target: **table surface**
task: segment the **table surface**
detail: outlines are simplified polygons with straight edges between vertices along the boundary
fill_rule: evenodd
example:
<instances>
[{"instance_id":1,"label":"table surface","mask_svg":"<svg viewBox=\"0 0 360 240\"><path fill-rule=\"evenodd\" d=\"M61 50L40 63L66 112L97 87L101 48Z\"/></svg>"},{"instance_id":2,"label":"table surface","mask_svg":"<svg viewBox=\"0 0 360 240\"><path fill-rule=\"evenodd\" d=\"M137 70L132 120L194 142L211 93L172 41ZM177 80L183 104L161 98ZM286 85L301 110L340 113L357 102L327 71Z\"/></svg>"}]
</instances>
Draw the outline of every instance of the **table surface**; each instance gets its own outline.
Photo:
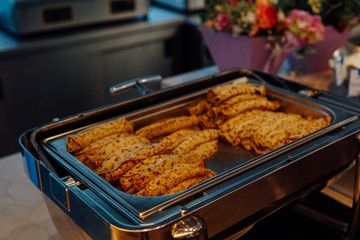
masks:
<instances>
[{"instance_id":1,"label":"table surface","mask_svg":"<svg viewBox=\"0 0 360 240\"><path fill-rule=\"evenodd\" d=\"M59 240L60 238L57 233L56 229L49 215L41 193L33 184L29 179L25 173L21 153L16 153L5 157L0 160L0 210L1 214L0 221L0 240L27 240L31 239L42 240Z\"/></svg>"}]
</instances>

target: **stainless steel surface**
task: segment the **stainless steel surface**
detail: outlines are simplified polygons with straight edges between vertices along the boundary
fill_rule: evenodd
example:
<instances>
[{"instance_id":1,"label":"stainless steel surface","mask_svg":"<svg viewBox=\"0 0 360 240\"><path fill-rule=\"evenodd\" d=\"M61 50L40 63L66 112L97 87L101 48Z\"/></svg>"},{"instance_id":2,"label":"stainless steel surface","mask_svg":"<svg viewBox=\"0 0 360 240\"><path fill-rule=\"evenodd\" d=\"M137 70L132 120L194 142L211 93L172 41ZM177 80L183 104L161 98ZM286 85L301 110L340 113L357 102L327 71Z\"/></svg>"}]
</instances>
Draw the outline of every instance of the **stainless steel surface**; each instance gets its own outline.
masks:
<instances>
[{"instance_id":1,"label":"stainless steel surface","mask_svg":"<svg viewBox=\"0 0 360 240\"><path fill-rule=\"evenodd\" d=\"M355 179L353 197L353 207L352 205L353 211L353 217L345 236L345 240L352 240L355 238L355 234L359 231L360 217L360 166L360 156L358 151L358 155L356 159L356 164ZM360 134L357 134L357 139L360 143Z\"/></svg>"},{"instance_id":2,"label":"stainless steel surface","mask_svg":"<svg viewBox=\"0 0 360 240\"><path fill-rule=\"evenodd\" d=\"M203 220L202 220L198 217L194 216L190 216L179 221L172 226L171 233L172 237L177 240L194 239L204 240L207 239L206 230L206 226Z\"/></svg>"},{"instance_id":3,"label":"stainless steel surface","mask_svg":"<svg viewBox=\"0 0 360 240\"><path fill-rule=\"evenodd\" d=\"M64 240L91 240L92 238L77 225L70 217L65 214L64 214L63 210L44 194L42 194L45 203L50 215L53 222L61 239Z\"/></svg>"},{"instance_id":4,"label":"stainless steel surface","mask_svg":"<svg viewBox=\"0 0 360 240\"><path fill-rule=\"evenodd\" d=\"M28 34L85 25L110 22L146 16L150 4L150 0L110 0L106 1L100 0L78 0L74 1L56 0L51 1L41 0L9 0L0 2L0 25L9 31L16 34Z\"/></svg>"},{"instance_id":5,"label":"stainless steel surface","mask_svg":"<svg viewBox=\"0 0 360 240\"><path fill-rule=\"evenodd\" d=\"M115 85L111 87L110 88L109 90L112 95L117 94L124 90L134 87L138 90L141 95L145 95L154 91L148 87L147 88L147 84L160 83L162 79L163 78L159 75L150 75L152 76L147 76L138 78L124 82Z\"/></svg>"},{"instance_id":6,"label":"stainless steel surface","mask_svg":"<svg viewBox=\"0 0 360 240\"><path fill-rule=\"evenodd\" d=\"M302 138L283 147L261 156L256 156L254 153L247 151L240 147L234 147L227 143L221 142L217 153L207 161L206 166L219 174L206 184L201 184L186 192L171 198L165 197L155 204L147 203L146 208L140 199L140 204L130 204L134 207L128 207L130 211L144 221L151 216L160 212L168 208L176 203L187 199L192 195L205 191L211 186L215 186L224 181L249 170L283 154L288 151L297 147L324 134L358 119L357 116L340 117L338 113L332 111L323 106L281 91L280 89L272 88L268 86L268 96L272 99L280 101L282 107L281 111L301 114L305 117L310 116L315 116L319 117L329 115L333 120L331 125L315 133ZM202 91L194 94L190 94L173 101L130 114L122 115L134 124L135 129L172 116L178 116L185 115L187 107L206 97L206 91ZM65 139L66 135L49 138L44 140L46 149L49 149L50 154L54 153L59 156L71 165L76 167L78 160L73 157L67 152ZM128 197L124 194L113 188L115 195L119 196L120 202ZM96 178L101 181L104 181L95 174L88 172L89 179Z\"/></svg>"},{"instance_id":7,"label":"stainless steel surface","mask_svg":"<svg viewBox=\"0 0 360 240\"><path fill-rule=\"evenodd\" d=\"M131 196L113 190L94 173L77 164L66 152L61 150L64 146L64 142L59 141L64 135L98 122L111 119L108 115L114 111L124 114L138 127L150 123L152 119L178 115L180 109L188 104L204 97L204 92L200 91L186 96L151 104L134 112L123 113L124 107L131 105L132 101L96 111L79 115L61 122L57 122L43 130L59 130L44 138L40 137L40 143L55 154L49 157L66 169L66 174L58 177L72 176L89 188L81 188L75 185L68 187L70 199L71 211L67 214L91 236L98 237L92 226L97 225L104 231L103 238L120 236L126 239L167 239L174 223L186 218L194 216L201 218L206 224L207 236L212 239L231 239L225 231L235 226L237 231L244 229L280 208L304 196L309 192L320 187L330 179L346 169L353 163L354 152L360 144L354 139L359 130L359 120L356 114L319 101L270 86L270 97L281 100L286 111L294 112L298 111L306 116L312 114L317 116L330 115L333 120L332 124L324 130L310 135L308 141L298 141L259 157L255 157L250 153L245 153L237 148L235 156L233 152L219 158L212 167L220 170L218 177L170 199L159 197L150 198ZM49 188L46 180L51 172L40 162L40 177L45 194ZM155 98L152 94L145 98L134 100L135 103ZM225 74L205 81L224 79L224 76L234 76ZM188 85L173 89L177 91L187 89ZM89 224L84 218L94 221ZM225 161L231 165L224 166ZM87 216L79 216L80 212ZM175 93L164 91L168 94ZM100 219L105 223L100 223Z\"/></svg>"},{"instance_id":8,"label":"stainless steel surface","mask_svg":"<svg viewBox=\"0 0 360 240\"><path fill-rule=\"evenodd\" d=\"M205 9L205 0L154 0L154 2L163 6L168 7L169 7L176 10L189 12L202 10Z\"/></svg>"}]
</instances>

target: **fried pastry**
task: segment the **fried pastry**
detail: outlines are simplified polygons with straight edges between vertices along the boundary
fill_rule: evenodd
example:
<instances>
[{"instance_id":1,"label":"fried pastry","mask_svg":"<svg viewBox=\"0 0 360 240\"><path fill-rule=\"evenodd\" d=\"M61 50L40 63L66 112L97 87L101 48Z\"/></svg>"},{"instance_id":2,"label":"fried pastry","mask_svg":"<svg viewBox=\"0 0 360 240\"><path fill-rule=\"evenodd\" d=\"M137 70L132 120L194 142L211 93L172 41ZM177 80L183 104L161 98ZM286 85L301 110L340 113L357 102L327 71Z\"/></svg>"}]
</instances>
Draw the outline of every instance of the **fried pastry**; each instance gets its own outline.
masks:
<instances>
[{"instance_id":1,"label":"fried pastry","mask_svg":"<svg viewBox=\"0 0 360 240\"><path fill-rule=\"evenodd\" d=\"M165 147L166 147L166 143L154 143L138 149L128 154L114 164L112 168L110 170L110 176L115 180L120 178L127 171L138 163L145 159L155 155L160 154Z\"/></svg>"},{"instance_id":2,"label":"fried pastry","mask_svg":"<svg viewBox=\"0 0 360 240\"><path fill-rule=\"evenodd\" d=\"M216 175L210 173L204 176L199 177L195 177L187 179L175 186L166 191L163 195L168 195L177 193L188 189L214 176Z\"/></svg>"},{"instance_id":3,"label":"fried pastry","mask_svg":"<svg viewBox=\"0 0 360 240\"><path fill-rule=\"evenodd\" d=\"M108 143L99 148L97 148L91 151L87 152L86 157L88 159L93 162L96 166L98 166L109 156L114 152L119 149L132 144L139 142L141 142L145 144L150 144L150 141L147 139L139 136L131 135L131 136L120 138L115 141L111 142Z\"/></svg>"},{"instance_id":4,"label":"fried pastry","mask_svg":"<svg viewBox=\"0 0 360 240\"><path fill-rule=\"evenodd\" d=\"M167 191L187 179L195 177L208 176L206 175L215 176L216 174L214 171L204 168L202 164L187 164L178 164L168 169L161 174L157 176L149 182L145 188L145 196L158 196L162 195Z\"/></svg>"},{"instance_id":5,"label":"fried pastry","mask_svg":"<svg viewBox=\"0 0 360 240\"><path fill-rule=\"evenodd\" d=\"M199 124L199 120L197 116L179 116L181 117L176 117L163 120L146 126L142 128L141 128L135 132L136 135L144 137L150 139L160 136L165 135L184 128L188 128L196 125Z\"/></svg>"},{"instance_id":6,"label":"fried pastry","mask_svg":"<svg viewBox=\"0 0 360 240\"><path fill-rule=\"evenodd\" d=\"M135 150L145 146L145 144L141 142L138 142L134 143L119 149L114 152L104 160L96 170L95 172L98 174L103 174L109 172L110 170L118 160L122 159L125 155Z\"/></svg>"},{"instance_id":7,"label":"fried pastry","mask_svg":"<svg viewBox=\"0 0 360 240\"><path fill-rule=\"evenodd\" d=\"M171 153L177 155L181 154L185 154L189 152L194 148L199 145L203 143L218 139L219 135L219 130L217 129L207 129L192 134L186 137Z\"/></svg>"},{"instance_id":8,"label":"fried pastry","mask_svg":"<svg viewBox=\"0 0 360 240\"><path fill-rule=\"evenodd\" d=\"M68 135L66 139L67 143L67 150L71 153L77 152L90 143L103 137L114 133L121 132L133 132L133 125L124 118L121 118L107 122L88 128L77 133L76 134Z\"/></svg>"},{"instance_id":9,"label":"fried pastry","mask_svg":"<svg viewBox=\"0 0 360 240\"><path fill-rule=\"evenodd\" d=\"M285 116L278 119L274 121L264 125L261 127L256 131L255 132L253 137L254 141L257 146L267 146L267 139L266 137L273 131L286 124L293 122L300 121L303 119L301 115L295 114L286 114Z\"/></svg>"},{"instance_id":10,"label":"fried pastry","mask_svg":"<svg viewBox=\"0 0 360 240\"><path fill-rule=\"evenodd\" d=\"M196 105L188 107L187 110L188 111L190 115L200 115L206 113L212 107L210 103L207 99L202 99L204 100L199 101Z\"/></svg>"},{"instance_id":11,"label":"fried pastry","mask_svg":"<svg viewBox=\"0 0 360 240\"><path fill-rule=\"evenodd\" d=\"M266 88L264 85L258 86L250 84L244 83L240 83L238 84L231 84L227 86L223 87L222 86L220 90L214 89L209 89L208 92L207 97L208 95L208 100L215 105L217 105L226 100L234 96L241 94L258 94L262 96L266 96Z\"/></svg>"},{"instance_id":12,"label":"fried pastry","mask_svg":"<svg viewBox=\"0 0 360 240\"><path fill-rule=\"evenodd\" d=\"M247 100L257 99L258 98L262 96L255 94L243 94L239 95L232 97L229 99L223 102L219 105L211 108L214 116L218 117L223 110L233 106L234 105Z\"/></svg>"},{"instance_id":13,"label":"fried pastry","mask_svg":"<svg viewBox=\"0 0 360 240\"><path fill-rule=\"evenodd\" d=\"M133 176L134 176L149 168L153 165L160 161L160 160L169 156L170 155L164 154L159 154L161 155L156 155L152 156L149 158L145 159L134 166L124 173L120 179L120 182L123 188L127 190L133 187L134 185L133 180Z\"/></svg>"},{"instance_id":14,"label":"fried pastry","mask_svg":"<svg viewBox=\"0 0 360 240\"><path fill-rule=\"evenodd\" d=\"M275 111L275 110L279 109L280 105L281 104L277 101L271 101L269 100L265 97L260 97L258 98L244 101L236 104L229 108L221 110L220 115L224 118L230 118L235 116L245 111L253 109L259 109Z\"/></svg>"}]
</instances>

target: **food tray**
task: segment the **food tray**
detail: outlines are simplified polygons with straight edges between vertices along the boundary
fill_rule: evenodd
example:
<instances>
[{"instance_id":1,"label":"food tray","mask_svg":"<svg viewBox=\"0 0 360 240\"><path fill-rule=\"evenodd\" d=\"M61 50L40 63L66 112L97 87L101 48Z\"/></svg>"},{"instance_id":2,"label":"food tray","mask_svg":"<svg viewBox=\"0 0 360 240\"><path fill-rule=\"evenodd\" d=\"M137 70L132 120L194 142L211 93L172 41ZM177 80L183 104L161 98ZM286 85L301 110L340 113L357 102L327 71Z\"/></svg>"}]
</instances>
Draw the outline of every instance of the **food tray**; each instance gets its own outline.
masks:
<instances>
[{"instance_id":1,"label":"food tray","mask_svg":"<svg viewBox=\"0 0 360 240\"><path fill-rule=\"evenodd\" d=\"M101 122L99 122L71 129L71 130L43 139L40 145L43 149L77 177L83 183L89 188L98 193L102 196L106 196L105 200L110 202L112 206L120 211L127 210L129 218L136 223L141 223L154 222L151 216L155 214L167 215L171 215L177 212L187 202L191 201L195 198L202 198L211 194L216 194L219 184L247 171L250 169L263 164L271 160L278 158L279 161L285 157L287 152L301 145L308 143L322 135L342 126L357 119L353 114L345 112L333 106L330 107L313 99L269 85L267 86L267 94L270 100L277 100L282 104L279 110L288 113L298 113L305 117L310 115L318 117L330 116L331 120L331 124L324 128L263 155L257 156L255 153L244 150L241 146L234 147L227 143L222 141L219 142L219 149L217 153L207 160L205 167L217 172L218 175L187 190L180 193L167 196L155 197L146 197L129 195L116 189L72 156L66 149L66 137L67 135ZM126 114L117 116L118 117L126 117L130 122L134 123L135 130L141 127L165 118L178 116L186 114L186 107L191 105L206 97L207 88L203 90L150 107ZM261 82L251 79L250 83L261 85ZM109 121L113 119L111 118L103 121Z\"/></svg>"}]
</instances>

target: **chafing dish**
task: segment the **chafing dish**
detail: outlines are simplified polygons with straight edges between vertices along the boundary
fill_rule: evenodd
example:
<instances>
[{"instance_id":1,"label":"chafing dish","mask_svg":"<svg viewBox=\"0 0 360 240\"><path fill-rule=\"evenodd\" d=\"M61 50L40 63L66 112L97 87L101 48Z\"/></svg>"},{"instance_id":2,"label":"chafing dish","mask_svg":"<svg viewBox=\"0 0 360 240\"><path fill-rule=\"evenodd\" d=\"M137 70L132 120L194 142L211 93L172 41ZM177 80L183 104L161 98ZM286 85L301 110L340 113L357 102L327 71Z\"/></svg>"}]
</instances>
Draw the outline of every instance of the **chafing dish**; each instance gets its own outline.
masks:
<instances>
[{"instance_id":1,"label":"chafing dish","mask_svg":"<svg viewBox=\"0 0 360 240\"><path fill-rule=\"evenodd\" d=\"M205 9L205 0L153 0L153 2L162 6L170 8L178 11L187 12L193 12L203 10Z\"/></svg>"},{"instance_id":2,"label":"chafing dish","mask_svg":"<svg viewBox=\"0 0 360 240\"><path fill-rule=\"evenodd\" d=\"M242 69L234 69L158 91L143 96L74 115L27 131L20 139L27 174L34 184L76 224L93 239L225 239L230 238L273 212L304 196L312 190L323 187L329 179L354 165L358 158L359 142L357 138L360 131L360 120L356 102L290 82L268 74ZM258 156L239 147L233 147L225 143L220 144L218 153L209 160L206 167L216 171L218 175L181 193L159 197L144 197L130 195L117 190L69 154L65 148L65 137L69 134L99 123L121 116L126 117L138 128L159 119L184 113L185 107L205 97L207 88L232 81L244 76L248 77L253 84L266 84L270 98L281 101L283 111L298 113L303 115L330 116L333 122L326 127L265 154Z\"/></svg>"},{"instance_id":3,"label":"chafing dish","mask_svg":"<svg viewBox=\"0 0 360 240\"><path fill-rule=\"evenodd\" d=\"M150 1L146 0L78 0L74 1L54 0L50 1L38 0L7 0L0 3L0 25L9 31L16 34L27 34L52 30L92 24L116 21L146 16L149 9Z\"/></svg>"}]
</instances>

